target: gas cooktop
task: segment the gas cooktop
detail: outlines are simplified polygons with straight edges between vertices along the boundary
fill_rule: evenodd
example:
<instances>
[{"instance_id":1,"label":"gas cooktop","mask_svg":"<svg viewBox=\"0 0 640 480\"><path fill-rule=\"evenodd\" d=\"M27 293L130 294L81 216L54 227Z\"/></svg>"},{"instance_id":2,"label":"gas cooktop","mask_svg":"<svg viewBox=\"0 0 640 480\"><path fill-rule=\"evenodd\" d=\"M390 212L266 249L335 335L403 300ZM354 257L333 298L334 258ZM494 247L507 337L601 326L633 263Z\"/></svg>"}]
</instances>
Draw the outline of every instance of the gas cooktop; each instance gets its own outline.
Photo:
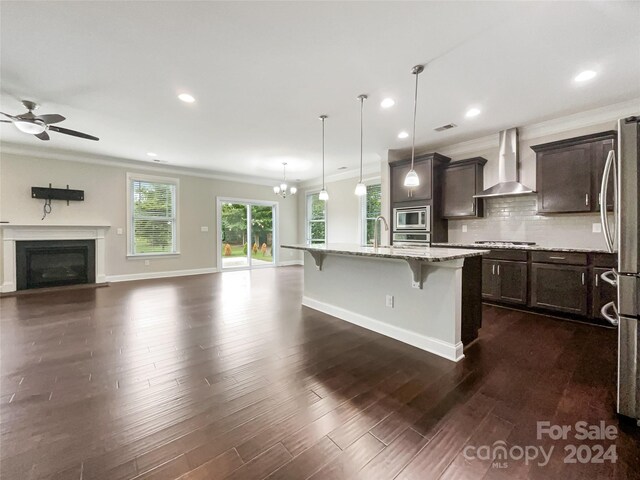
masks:
<instances>
[{"instance_id":1,"label":"gas cooktop","mask_svg":"<svg viewBox=\"0 0 640 480\"><path fill-rule=\"evenodd\" d=\"M487 245L504 246L531 246L536 245L536 242L510 241L474 241L475 244Z\"/></svg>"}]
</instances>

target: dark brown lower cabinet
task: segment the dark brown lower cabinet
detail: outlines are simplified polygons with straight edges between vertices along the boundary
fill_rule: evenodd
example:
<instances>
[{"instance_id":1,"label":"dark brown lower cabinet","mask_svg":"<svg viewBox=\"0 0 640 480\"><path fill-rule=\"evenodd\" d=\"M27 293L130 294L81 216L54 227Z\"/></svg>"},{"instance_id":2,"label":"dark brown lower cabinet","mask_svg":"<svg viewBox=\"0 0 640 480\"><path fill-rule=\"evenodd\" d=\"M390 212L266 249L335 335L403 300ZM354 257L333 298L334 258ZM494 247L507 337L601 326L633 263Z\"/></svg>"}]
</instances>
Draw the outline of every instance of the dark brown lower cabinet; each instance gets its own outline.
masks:
<instances>
[{"instance_id":1,"label":"dark brown lower cabinet","mask_svg":"<svg viewBox=\"0 0 640 480\"><path fill-rule=\"evenodd\" d=\"M482 295L483 299L492 300L497 300L499 297L499 291L497 279L495 276L495 270L497 261L483 259L482 264Z\"/></svg>"},{"instance_id":2,"label":"dark brown lower cabinet","mask_svg":"<svg viewBox=\"0 0 640 480\"><path fill-rule=\"evenodd\" d=\"M616 288L605 281L600 277L601 274L611 270L610 268L594 268L593 271L592 296L592 317L598 319L604 319L600 312L603 306L608 303L615 300L617 295L617 291Z\"/></svg>"},{"instance_id":3,"label":"dark brown lower cabinet","mask_svg":"<svg viewBox=\"0 0 640 480\"><path fill-rule=\"evenodd\" d=\"M588 296L587 277L588 269L582 266L555 264L531 263L531 306L587 316L588 312Z\"/></svg>"},{"instance_id":4,"label":"dark brown lower cabinet","mask_svg":"<svg viewBox=\"0 0 640 480\"><path fill-rule=\"evenodd\" d=\"M490 260L486 259L483 262L483 286L482 290L483 294L483 298L507 303L520 304L527 304L527 264L523 262Z\"/></svg>"}]
</instances>

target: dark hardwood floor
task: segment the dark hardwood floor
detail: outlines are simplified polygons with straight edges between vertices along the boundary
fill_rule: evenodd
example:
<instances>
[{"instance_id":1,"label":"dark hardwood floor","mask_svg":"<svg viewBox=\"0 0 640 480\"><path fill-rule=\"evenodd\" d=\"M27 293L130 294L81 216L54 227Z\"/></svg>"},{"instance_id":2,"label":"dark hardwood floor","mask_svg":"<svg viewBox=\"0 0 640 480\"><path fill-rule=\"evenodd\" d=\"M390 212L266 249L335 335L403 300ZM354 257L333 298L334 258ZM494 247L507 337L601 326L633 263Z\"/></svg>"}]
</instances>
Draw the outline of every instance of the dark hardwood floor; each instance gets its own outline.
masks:
<instances>
[{"instance_id":1,"label":"dark hardwood floor","mask_svg":"<svg viewBox=\"0 0 640 480\"><path fill-rule=\"evenodd\" d=\"M1 298L1 473L4 480L57 479L271 479L514 479L640 478L640 437L637 427L621 424L615 415L616 331L493 307L484 307L484 324L478 341L465 350L466 358L457 364L301 306L302 269L289 267L115 284L108 288L71 290ZM572 426L579 420L616 426L619 434L615 440L577 442L536 439L536 421ZM465 459L470 447L492 446L496 445L555 448L547 466L510 458L499 468L488 458ZM564 444L616 445L617 462L564 464Z\"/></svg>"}]
</instances>

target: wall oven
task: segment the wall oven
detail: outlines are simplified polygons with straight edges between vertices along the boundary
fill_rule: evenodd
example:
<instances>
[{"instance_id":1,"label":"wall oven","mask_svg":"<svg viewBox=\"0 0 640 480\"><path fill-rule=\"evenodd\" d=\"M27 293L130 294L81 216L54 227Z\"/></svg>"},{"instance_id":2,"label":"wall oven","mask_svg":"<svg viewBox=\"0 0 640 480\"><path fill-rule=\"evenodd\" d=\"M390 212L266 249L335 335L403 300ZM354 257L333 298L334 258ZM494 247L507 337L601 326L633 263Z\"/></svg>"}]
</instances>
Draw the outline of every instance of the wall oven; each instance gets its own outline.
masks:
<instances>
[{"instance_id":1,"label":"wall oven","mask_svg":"<svg viewBox=\"0 0 640 480\"><path fill-rule=\"evenodd\" d=\"M428 245L430 241L430 233L422 232L393 232L393 244L396 245L417 246L421 246Z\"/></svg>"},{"instance_id":2,"label":"wall oven","mask_svg":"<svg viewBox=\"0 0 640 480\"><path fill-rule=\"evenodd\" d=\"M398 208L394 208L394 231L414 231L418 230L428 232L430 231L430 206L425 206Z\"/></svg>"}]
</instances>

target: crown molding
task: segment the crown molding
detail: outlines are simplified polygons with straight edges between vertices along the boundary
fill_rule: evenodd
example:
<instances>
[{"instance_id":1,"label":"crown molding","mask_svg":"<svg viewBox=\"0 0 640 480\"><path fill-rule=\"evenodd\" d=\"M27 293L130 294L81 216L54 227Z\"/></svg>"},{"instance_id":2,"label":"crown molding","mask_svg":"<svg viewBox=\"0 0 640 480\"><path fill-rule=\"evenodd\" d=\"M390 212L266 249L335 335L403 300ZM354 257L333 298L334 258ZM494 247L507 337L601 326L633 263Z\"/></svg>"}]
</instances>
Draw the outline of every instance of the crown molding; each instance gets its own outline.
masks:
<instances>
[{"instance_id":1,"label":"crown molding","mask_svg":"<svg viewBox=\"0 0 640 480\"><path fill-rule=\"evenodd\" d=\"M529 140L609 122L615 122L619 119L632 115L640 115L640 97L634 99L569 115L547 120L526 126L518 127L520 140ZM466 141L450 144L438 143L420 147L416 149L416 155L437 151L437 152L447 156L455 157L467 154L471 154L498 147L497 132L492 134ZM404 150L394 150L390 156L394 158Z\"/></svg>"},{"instance_id":2,"label":"crown molding","mask_svg":"<svg viewBox=\"0 0 640 480\"><path fill-rule=\"evenodd\" d=\"M130 160L114 157L57 150L48 150L7 142L0 142L0 154L7 154L26 157L76 162L111 167L117 167L158 173L189 176L240 183L270 186L277 184L278 179L241 175L228 174L186 167L174 166L158 163ZM293 184L297 186L296 182L288 182Z\"/></svg>"}]
</instances>

